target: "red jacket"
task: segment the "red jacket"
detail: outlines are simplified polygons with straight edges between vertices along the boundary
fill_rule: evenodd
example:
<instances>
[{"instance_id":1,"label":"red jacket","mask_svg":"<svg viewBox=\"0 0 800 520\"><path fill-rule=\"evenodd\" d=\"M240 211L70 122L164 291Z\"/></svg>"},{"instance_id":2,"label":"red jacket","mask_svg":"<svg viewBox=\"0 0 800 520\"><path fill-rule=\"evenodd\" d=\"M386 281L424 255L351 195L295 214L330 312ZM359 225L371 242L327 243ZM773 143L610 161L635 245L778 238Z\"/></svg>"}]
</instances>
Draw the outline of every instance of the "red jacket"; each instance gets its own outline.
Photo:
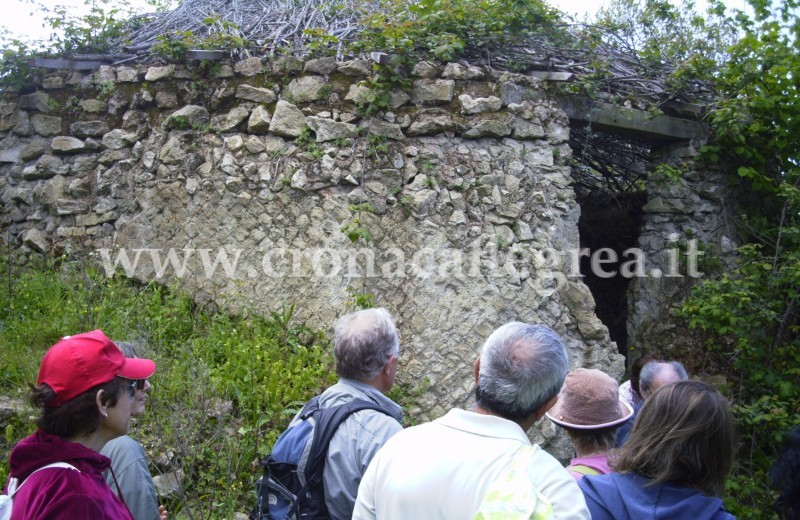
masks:
<instances>
[{"instance_id":1,"label":"red jacket","mask_svg":"<svg viewBox=\"0 0 800 520\"><path fill-rule=\"evenodd\" d=\"M124 504L112 491L105 482L102 472L110 468L110 459L91 449L79 444L65 441L59 437L38 430L35 434L24 439L15 446L9 457L10 477L16 477L20 484L37 469L54 462L65 462L77 468L80 472L61 468L49 468L34 474L14 496L11 520L133 520Z\"/></svg>"}]
</instances>

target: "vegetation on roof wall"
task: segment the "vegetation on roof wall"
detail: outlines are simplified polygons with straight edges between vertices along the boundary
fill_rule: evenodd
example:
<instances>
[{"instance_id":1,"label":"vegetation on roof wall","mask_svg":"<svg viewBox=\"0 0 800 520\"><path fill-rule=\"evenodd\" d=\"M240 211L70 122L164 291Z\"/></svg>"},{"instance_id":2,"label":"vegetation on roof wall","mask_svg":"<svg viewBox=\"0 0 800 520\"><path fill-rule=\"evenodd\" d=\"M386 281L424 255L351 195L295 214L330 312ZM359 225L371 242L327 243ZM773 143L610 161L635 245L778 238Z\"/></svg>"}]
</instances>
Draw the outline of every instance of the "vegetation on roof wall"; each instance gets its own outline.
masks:
<instances>
[{"instance_id":1,"label":"vegetation on roof wall","mask_svg":"<svg viewBox=\"0 0 800 520\"><path fill-rule=\"evenodd\" d=\"M375 75L388 86L404 80L409 66L419 60L462 60L513 71L560 70L575 72L580 78L570 89L588 96L642 99L657 110L669 98L706 104L705 119L714 130L715 140L703 149L703 159L721 165L739 196L731 201L742 242L740 267L704 280L680 311L698 338L697 348L727 370L727 387L723 389L734 404L742 443L736 470L728 481L726 507L740 518L765 518L774 498L766 475L788 427L800 424L800 149L800 55L797 51L800 23L797 0L749 0L751 14L726 10L721 3L712 1L708 12L698 16L690 3L678 8L663 0L616 0L591 23L571 23L537 0L423 0L410 4L396 0L373 2L306 2L329 12L339 25L309 26L294 36L274 29L270 37L250 39L253 27L233 27L220 12L228 34L241 38L238 51L271 54L299 53L346 57L373 50L388 51L393 59ZM25 67L29 55L118 51L122 41L146 36L148 19L137 18L134 24L120 23L116 12L105 11L83 19L59 20L62 32L47 51L34 51L21 41L5 44L0 71L2 87L16 92L32 82L37 72ZM158 41L153 36L147 58L160 59L150 48L158 42L165 46L192 37L185 44L202 46L215 33L201 23L188 35L175 28ZM165 16L150 21L165 24L176 17ZM263 407L253 414L280 413ZM208 370L220 370L212 359ZM243 321L233 328L254 326Z\"/></svg>"}]
</instances>

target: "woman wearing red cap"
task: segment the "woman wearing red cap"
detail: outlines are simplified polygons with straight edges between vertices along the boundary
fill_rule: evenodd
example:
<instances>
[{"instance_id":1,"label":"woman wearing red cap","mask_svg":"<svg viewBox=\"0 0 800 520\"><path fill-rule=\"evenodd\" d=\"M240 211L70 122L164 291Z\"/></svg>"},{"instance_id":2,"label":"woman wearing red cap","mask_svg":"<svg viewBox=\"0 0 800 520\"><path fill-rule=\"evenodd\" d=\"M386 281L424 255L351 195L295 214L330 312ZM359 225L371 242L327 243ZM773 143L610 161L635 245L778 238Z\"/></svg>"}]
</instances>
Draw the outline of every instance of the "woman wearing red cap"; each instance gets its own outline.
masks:
<instances>
[{"instance_id":1,"label":"woman wearing red cap","mask_svg":"<svg viewBox=\"0 0 800 520\"><path fill-rule=\"evenodd\" d=\"M36 386L31 395L32 403L43 410L37 422L38 429L35 434L22 440L12 451L9 458L10 478L7 493L14 491L12 520L67 519L73 520L132 519L128 509L106 484L102 473L110 467L110 460L99 453L108 440L127 434L137 381L150 377L155 372L155 362L145 359L127 359L112 341L99 329L88 333L66 337L50 348L42 360Z\"/></svg>"}]
</instances>

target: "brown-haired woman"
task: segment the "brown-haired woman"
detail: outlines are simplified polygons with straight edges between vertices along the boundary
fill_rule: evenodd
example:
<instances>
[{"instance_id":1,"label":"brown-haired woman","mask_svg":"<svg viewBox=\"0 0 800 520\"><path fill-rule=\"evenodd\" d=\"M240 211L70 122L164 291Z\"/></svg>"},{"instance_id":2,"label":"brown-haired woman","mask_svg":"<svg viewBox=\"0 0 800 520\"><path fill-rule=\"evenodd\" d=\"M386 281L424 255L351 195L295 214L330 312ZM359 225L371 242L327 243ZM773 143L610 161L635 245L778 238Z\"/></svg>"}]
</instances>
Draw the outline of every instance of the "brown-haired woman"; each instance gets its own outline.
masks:
<instances>
[{"instance_id":1,"label":"brown-haired woman","mask_svg":"<svg viewBox=\"0 0 800 520\"><path fill-rule=\"evenodd\" d=\"M15 491L11 520L59 519L68 520L129 520L131 516L125 505L111 490L104 480L103 472L110 467L110 460L99 452L108 440L125 434L128 430L137 381L152 376L156 365L148 359L127 359L112 341L99 330L64 338L49 349L42 360L36 386L31 395L32 402L42 410L37 422L38 430L15 446L9 457L10 473L8 492Z\"/></svg>"},{"instance_id":2,"label":"brown-haired woman","mask_svg":"<svg viewBox=\"0 0 800 520\"><path fill-rule=\"evenodd\" d=\"M732 416L728 402L716 389L704 383L695 381L681 381L666 385L655 392L644 404L628 441L614 456L611 465L618 473L584 477L579 483L594 520L658 519L687 518L694 520L730 520L736 518L724 510L721 498L725 479L733 464L736 443Z\"/></svg>"}]
</instances>

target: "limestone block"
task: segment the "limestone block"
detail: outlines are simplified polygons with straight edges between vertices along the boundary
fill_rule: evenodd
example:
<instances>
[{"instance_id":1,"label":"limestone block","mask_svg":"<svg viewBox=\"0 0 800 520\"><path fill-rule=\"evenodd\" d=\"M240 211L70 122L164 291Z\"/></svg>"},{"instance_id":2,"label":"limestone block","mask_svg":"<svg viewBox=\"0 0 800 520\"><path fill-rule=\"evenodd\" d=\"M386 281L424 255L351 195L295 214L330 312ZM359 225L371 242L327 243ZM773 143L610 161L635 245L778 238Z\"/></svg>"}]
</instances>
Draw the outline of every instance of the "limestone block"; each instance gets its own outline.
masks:
<instances>
[{"instance_id":1,"label":"limestone block","mask_svg":"<svg viewBox=\"0 0 800 520\"><path fill-rule=\"evenodd\" d=\"M51 98L47 93L38 91L36 93L20 96L19 101L19 106L21 109L38 111L44 113L50 112L50 104Z\"/></svg>"},{"instance_id":2,"label":"limestone block","mask_svg":"<svg viewBox=\"0 0 800 520\"><path fill-rule=\"evenodd\" d=\"M90 193L91 193L92 189L88 179L73 179L67 186L66 194L76 197L84 197ZM55 182L55 180L64 177L52 177ZM61 194L58 194L55 198L61 197Z\"/></svg>"},{"instance_id":3,"label":"limestone block","mask_svg":"<svg viewBox=\"0 0 800 520\"><path fill-rule=\"evenodd\" d=\"M264 103L268 104L276 101L277 96L273 90L266 88L256 87L246 84L240 84L237 88L235 95L236 98L259 103Z\"/></svg>"},{"instance_id":4,"label":"limestone block","mask_svg":"<svg viewBox=\"0 0 800 520\"><path fill-rule=\"evenodd\" d=\"M41 253L46 253L50 248L48 236L44 231L37 229L30 229L22 235L23 242L24 244Z\"/></svg>"},{"instance_id":5,"label":"limestone block","mask_svg":"<svg viewBox=\"0 0 800 520\"><path fill-rule=\"evenodd\" d=\"M30 119L30 117L27 112L20 111L16 120L16 122L13 128L13 133L22 136L30 136L33 132L33 128Z\"/></svg>"},{"instance_id":6,"label":"limestone block","mask_svg":"<svg viewBox=\"0 0 800 520\"><path fill-rule=\"evenodd\" d=\"M390 100L390 107L395 110L404 105L409 103L411 99L409 95L405 92L401 90L393 90L389 92Z\"/></svg>"},{"instance_id":7,"label":"limestone block","mask_svg":"<svg viewBox=\"0 0 800 520\"><path fill-rule=\"evenodd\" d=\"M241 177L226 177L225 182L225 189L233 193L240 193L244 188L244 183Z\"/></svg>"},{"instance_id":8,"label":"limestone block","mask_svg":"<svg viewBox=\"0 0 800 520\"><path fill-rule=\"evenodd\" d=\"M116 83L116 75L114 69L109 65L102 65L94 72L93 76L93 80L95 84L111 84Z\"/></svg>"},{"instance_id":9,"label":"limestone block","mask_svg":"<svg viewBox=\"0 0 800 520\"><path fill-rule=\"evenodd\" d=\"M517 116L514 121L514 126L512 134L512 137L519 139L536 139L544 137L545 133L544 129L538 121L530 121Z\"/></svg>"},{"instance_id":10,"label":"limestone block","mask_svg":"<svg viewBox=\"0 0 800 520\"><path fill-rule=\"evenodd\" d=\"M521 221L517 223L517 228L515 232L518 241L523 242L530 241L534 239L534 235L528 223Z\"/></svg>"},{"instance_id":11,"label":"limestone block","mask_svg":"<svg viewBox=\"0 0 800 520\"><path fill-rule=\"evenodd\" d=\"M455 124L450 114L447 111L421 110L414 121L407 130L407 134L410 136L430 135L442 133L446 131L450 131L455 129Z\"/></svg>"},{"instance_id":12,"label":"limestone block","mask_svg":"<svg viewBox=\"0 0 800 520\"><path fill-rule=\"evenodd\" d=\"M237 106L226 113L213 116L211 120L211 125L220 131L225 132L233 131L243 122L247 119L250 114L248 110L241 106Z\"/></svg>"},{"instance_id":13,"label":"limestone block","mask_svg":"<svg viewBox=\"0 0 800 520\"><path fill-rule=\"evenodd\" d=\"M345 97L345 101L351 101L357 104L364 104L369 103L372 95L372 90L360 83L355 83L350 86L348 92Z\"/></svg>"},{"instance_id":14,"label":"limestone block","mask_svg":"<svg viewBox=\"0 0 800 520\"><path fill-rule=\"evenodd\" d=\"M234 72L240 75L250 77L254 76L263 72L264 68L260 59L256 57L251 57L237 62L234 66Z\"/></svg>"},{"instance_id":15,"label":"limestone block","mask_svg":"<svg viewBox=\"0 0 800 520\"><path fill-rule=\"evenodd\" d=\"M170 137L161 149L159 153L159 160L163 163L168 165L173 164L181 164L185 159L187 154L180 140L175 137Z\"/></svg>"},{"instance_id":16,"label":"limestone block","mask_svg":"<svg viewBox=\"0 0 800 520\"><path fill-rule=\"evenodd\" d=\"M152 93L145 89L144 89L137 92L133 97L131 103L131 108L140 110L145 109L151 108L153 106L154 100Z\"/></svg>"},{"instance_id":17,"label":"limestone block","mask_svg":"<svg viewBox=\"0 0 800 520\"><path fill-rule=\"evenodd\" d=\"M511 134L511 125L506 121L491 119L472 121L470 127L465 131L463 135L470 138L491 137L504 137Z\"/></svg>"},{"instance_id":18,"label":"limestone block","mask_svg":"<svg viewBox=\"0 0 800 520\"><path fill-rule=\"evenodd\" d=\"M359 124L359 127L368 129L369 134L383 136L395 140L404 140L405 137L399 124L389 123L372 117L371 119L363 121Z\"/></svg>"},{"instance_id":19,"label":"limestone block","mask_svg":"<svg viewBox=\"0 0 800 520\"><path fill-rule=\"evenodd\" d=\"M102 136L110 131L106 121L96 120L85 122L81 121L75 122L70 125L70 133L74 136L79 138L94 137L98 137Z\"/></svg>"},{"instance_id":20,"label":"limestone block","mask_svg":"<svg viewBox=\"0 0 800 520\"><path fill-rule=\"evenodd\" d=\"M106 102L96 99L85 99L80 101L79 101L78 105L83 111L91 114L95 114L100 113L106 111L108 106Z\"/></svg>"},{"instance_id":21,"label":"limestone block","mask_svg":"<svg viewBox=\"0 0 800 520\"><path fill-rule=\"evenodd\" d=\"M18 102L12 101L0 101L0 118L10 116L17 113L19 107Z\"/></svg>"},{"instance_id":22,"label":"limestone block","mask_svg":"<svg viewBox=\"0 0 800 520\"><path fill-rule=\"evenodd\" d=\"M517 239L513 231L509 226L505 225L496 225L494 228L494 233L493 238L498 246L498 247L502 249L507 247L515 243Z\"/></svg>"},{"instance_id":23,"label":"limestone block","mask_svg":"<svg viewBox=\"0 0 800 520\"><path fill-rule=\"evenodd\" d=\"M325 91L331 89L325 77L313 75L315 76L304 76L293 80L288 84L284 90L283 95L297 102L310 102L319 100L324 98Z\"/></svg>"},{"instance_id":24,"label":"limestone block","mask_svg":"<svg viewBox=\"0 0 800 520\"><path fill-rule=\"evenodd\" d=\"M112 165L118 163L118 162L127 160L130 156L131 152L130 148L123 148L119 149L108 149L104 151L99 155L97 159L100 164L107 165Z\"/></svg>"},{"instance_id":25,"label":"limestone block","mask_svg":"<svg viewBox=\"0 0 800 520\"><path fill-rule=\"evenodd\" d=\"M49 150L50 142L44 139L34 139L27 144L20 154L20 159L26 162L40 157Z\"/></svg>"},{"instance_id":26,"label":"limestone block","mask_svg":"<svg viewBox=\"0 0 800 520\"><path fill-rule=\"evenodd\" d=\"M108 113L115 115L120 114L124 110L131 104L131 100L124 93L120 92L116 92L108 101Z\"/></svg>"},{"instance_id":27,"label":"limestone block","mask_svg":"<svg viewBox=\"0 0 800 520\"><path fill-rule=\"evenodd\" d=\"M486 112L496 112L501 109L502 104L501 99L495 96L473 98L468 94L462 94L458 98L462 106L462 114L476 114Z\"/></svg>"},{"instance_id":28,"label":"limestone block","mask_svg":"<svg viewBox=\"0 0 800 520\"><path fill-rule=\"evenodd\" d=\"M286 145L286 141L281 137L269 135L265 137L264 143L266 148L266 153L273 153L278 152L285 149Z\"/></svg>"},{"instance_id":29,"label":"limestone block","mask_svg":"<svg viewBox=\"0 0 800 520\"><path fill-rule=\"evenodd\" d=\"M255 134L266 134L269 130L271 119L271 115L266 107L261 106L257 106L250 115L247 125L248 133Z\"/></svg>"},{"instance_id":30,"label":"limestone block","mask_svg":"<svg viewBox=\"0 0 800 520\"><path fill-rule=\"evenodd\" d=\"M14 107L7 114L5 110L0 111L0 132L6 132L14 128L18 123L20 116L28 117L27 112L16 110L16 104L7 103L3 105L5 108Z\"/></svg>"},{"instance_id":31,"label":"limestone block","mask_svg":"<svg viewBox=\"0 0 800 520\"><path fill-rule=\"evenodd\" d=\"M272 70L277 73L292 74L301 72L303 70L304 64L302 60L294 56L287 56L276 59L272 64Z\"/></svg>"},{"instance_id":32,"label":"limestone block","mask_svg":"<svg viewBox=\"0 0 800 520\"><path fill-rule=\"evenodd\" d=\"M298 137L306 126L306 119L301 110L294 105L284 100L279 100L277 104L271 121L269 131L279 136L295 138Z\"/></svg>"},{"instance_id":33,"label":"limestone block","mask_svg":"<svg viewBox=\"0 0 800 520\"><path fill-rule=\"evenodd\" d=\"M323 58L312 59L306 62L303 70L307 73L328 75L336 71L337 66L336 61L333 57L321 57Z\"/></svg>"},{"instance_id":34,"label":"limestone block","mask_svg":"<svg viewBox=\"0 0 800 520\"><path fill-rule=\"evenodd\" d=\"M178 105L178 101L177 94L173 91L157 91L155 98L156 105L160 108L173 108Z\"/></svg>"},{"instance_id":35,"label":"limestone block","mask_svg":"<svg viewBox=\"0 0 800 520\"><path fill-rule=\"evenodd\" d=\"M244 145L244 141L241 135L235 134L237 135L228 136L223 138L225 145L226 149L235 152L241 149Z\"/></svg>"},{"instance_id":36,"label":"limestone block","mask_svg":"<svg viewBox=\"0 0 800 520\"><path fill-rule=\"evenodd\" d=\"M137 141L137 135L138 134L121 129L114 129L102 136L102 144L106 149L113 150L117 150L131 146Z\"/></svg>"},{"instance_id":37,"label":"limestone block","mask_svg":"<svg viewBox=\"0 0 800 520\"><path fill-rule=\"evenodd\" d=\"M356 136L356 126L352 124L337 122L330 119L326 119L313 116L308 116L306 120L307 125L316 133L316 142L323 142L341 139L351 138Z\"/></svg>"},{"instance_id":38,"label":"limestone block","mask_svg":"<svg viewBox=\"0 0 800 520\"><path fill-rule=\"evenodd\" d=\"M359 59L337 63L338 71L347 76L368 76L371 72L371 67L365 60Z\"/></svg>"},{"instance_id":39,"label":"limestone block","mask_svg":"<svg viewBox=\"0 0 800 520\"><path fill-rule=\"evenodd\" d=\"M484 79L485 75L484 73L480 68L472 66L466 66L459 63L453 63L451 62L446 65L442 74L443 78L466 80L471 80Z\"/></svg>"},{"instance_id":40,"label":"limestone block","mask_svg":"<svg viewBox=\"0 0 800 520\"><path fill-rule=\"evenodd\" d=\"M42 85L44 89L49 90L60 89L64 87L64 81L62 77L58 76L46 76L42 81Z\"/></svg>"},{"instance_id":41,"label":"limestone block","mask_svg":"<svg viewBox=\"0 0 800 520\"><path fill-rule=\"evenodd\" d=\"M99 225L108 222L113 222L118 219L119 215L115 212L110 212L101 214L93 213L76 215L76 225L82 227L90 227Z\"/></svg>"},{"instance_id":42,"label":"limestone block","mask_svg":"<svg viewBox=\"0 0 800 520\"><path fill-rule=\"evenodd\" d=\"M80 214L89 212L89 206L88 201L84 200L61 198L56 201L56 213L60 216Z\"/></svg>"},{"instance_id":43,"label":"limestone block","mask_svg":"<svg viewBox=\"0 0 800 520\"><path fill-rule=\"evenodd\" d=\"M452 80L438 80L422 79L414 81L412 90L411 99L415 104L432 103L449 103L453 97L456 83Z\"/></svg>"},{"instance_id":44,"label":"limestone block","mask_svg":"<svg viewBox=\"0 0 800 520\"><path fill-rule=\"evenodd\" d=\"M608 334L606 326L599 320L593 312L588 312L581 311L573 313L576 320L578 328L584 340L603 340Z\"/></svg>"},{"instance_id":45,"label":"limestone block","mask_svg":"<svg viewBox=\"0 0 800 520\"><path fill-rule=\"evenodd\" d=\"M157 66L149 67L146 73L145 77L145 81L152 82L158 81L171 78L175 72L175 65L168 65L166 66Z\"/></svg>"},{"instance_id":46,"label":"limestone block","mask_svg":"<svg viewBox=\"0 0 800 520\"><path fill-rule=\"evenodd\" d=\"M423 78L431 79L439 77L441 72L441 68L432 63L425 61L421 61L414 66L412 70L412 75Z\"/></svg>"},{"instance_id":47,"label":"limestone block","mask_svg":"<svg viewBox=\"0 0 800 520\"><path fill-rule=\"evenodd\" d=\"M77 156L73 162L71 170L73 174L88 174L93 171L96 167L97 163L97 159L96 155L92 154Z\"/></svg>"},{"instance_id":48,"label":"limestone block","mask_svg":"<svg viewBox=\"0 0 800 520\"><path fill-rule=\"evenodd\" d=\"M459 210L452 211L453 212L448 220L448 224L455 226L463 225L469 223L466 215L463 211Z\"/></svg>"},{"instance_id":49,"label":"limestone block","mask_svg":"<svg viewBox=\"0 0 800 520\"><path fill-rule=\"evenodd\" d=\"M122 67L117 70L117 81L121 83L130 83L138 81L139 74L137 69L129 67Z\"/></svg>"},{"instance_id":50,"label":"limestone block","mask_svg":"<svg viewBox=\"0 0 800 520\"><path fill-rule=\"evenodd\" d=\"M61 133L62 119L59 117L50 116L42 114L34 114L31 118L31 125L36 133L43 136L51 136Z\"/></svg>"},{"instance_id":51,"label":"limestone block","mask_svg":"<svg viewBox=\"0 0 800 520\"><path fill-rule=\"evenodd\" d=\"M213 74L213 78L220 79L230 78L234 76L234 71L232 67L227 63L223 63L217 68Z\"/></svg>"},{"instance_id":52,"label":"limestone block","mask_svg":"<svg viewBox=\"0 0 800 520\"><path fill-rule=\"evenodd\" d=\"M168 130L176 127L177 123L184 119L188 122L190 126L202 126L208 123L211 118L207 109L201 106L195 105L187 105L173 113L166 119L163 126Z\"/></svg>"},{"instance_id":53,"label":"limestone block","mask_svg":"<svg viewBox=\"0 0 800 520\"><path fill-rule=\"evenodd\" d=\"M189 195L194 195L198 190L200 186L199 182L195 179L190 177L190 178L186 179L186 190Z\"/></svg>"},{"instance_id":54,"label":"limestone block","mask_svg":"<svg viewBox=\"0 0 800 520\"><path fill-rule=\"evenodd\" d=\"M564 123L552 121L547 124L546 133L548 141L555 144L568 142L569 138L569 124L565 122Z\"/></svg>"},{"instance_id":55,"label":"limestone block","mask_svg":"<svg viewBox=\"0 0 800 520\"><path fill-rule=\"evenodd\" d=\"M266 145L263 139L254 135L250 135L245 141L244 146L248 153L253 154L257 154L266 151ZM248 133L254 133L250 128L249 122L248 124ZM251 117L252 120L252 114Z\"/></svg>"},{"instance_id":56,"label":"limestone block","mask_svg":"<svg viewBox=\"0 0 800 520\"><path fill-rule=\"evenodd\" d=\"M51 142L51 150L56 154L67 154L78 153L88 151L84 141L70 136L56 136Z\"/></svg>"},{"instance_id":57,"label":"limestone block","mask_svg":"<svg viewBox=\"0 0 800 520\"><path fill-rule=\"evenodd\" d=\"M416 216L421 217L427 215L433 207L437 199L437 194L435 191L428 189L424 189L411 194L409 205L412 211Z\"/></svg>"}]
</instances>

